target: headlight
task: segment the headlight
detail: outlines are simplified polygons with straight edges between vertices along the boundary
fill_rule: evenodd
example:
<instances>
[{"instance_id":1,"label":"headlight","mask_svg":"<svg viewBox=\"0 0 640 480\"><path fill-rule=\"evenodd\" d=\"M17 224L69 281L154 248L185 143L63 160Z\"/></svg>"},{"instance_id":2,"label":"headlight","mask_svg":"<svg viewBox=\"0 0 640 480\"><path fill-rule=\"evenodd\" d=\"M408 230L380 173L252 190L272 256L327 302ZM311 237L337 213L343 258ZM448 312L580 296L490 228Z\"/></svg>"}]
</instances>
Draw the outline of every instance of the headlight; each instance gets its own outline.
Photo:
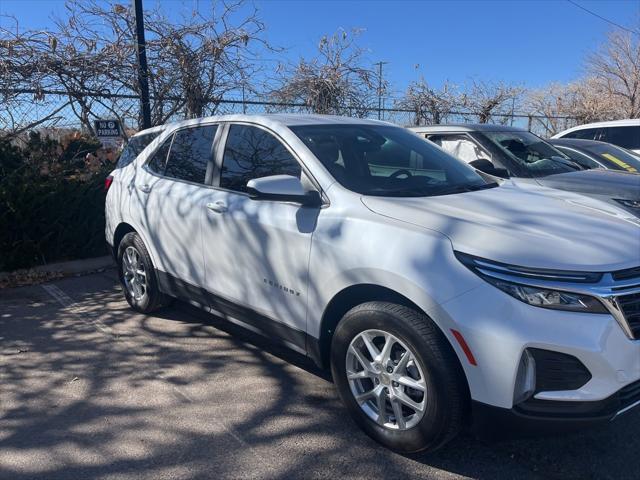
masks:
<instances>
[{"instance_id":1,"label":"headlight","mask_svg":"<svg viewBox=\"0 0 640 480\"><path fill-rule=\"evenodd\" d=\"M534 306L562 310L601 313L607 313L607 311L601 303L593 297L564 291L544 289L536 287L527 286L496 279L489 277L482 277L487 281L506 293L517 299Z\"/></svg>"},{"instance_id":2,"label":"headlight","mask_svg":"<svg viewBox=\"0 0 640 480\"><path fill-rule=\"evenodd\" d=\"M539 270L507 265L482 259L458 252L456 252L456 257L467 267L486 281L513 297L530 305L545 308L569 311L599 313L609 313L601 302L592 296L556 289L527 284L527 280L545 282L551 280L578 283L588 282L596 279L599 274L594 274L583 272L563 272L544 270ZM508 280L503 277L507 276L513 278Z\"/></svg>"}]
</instances>

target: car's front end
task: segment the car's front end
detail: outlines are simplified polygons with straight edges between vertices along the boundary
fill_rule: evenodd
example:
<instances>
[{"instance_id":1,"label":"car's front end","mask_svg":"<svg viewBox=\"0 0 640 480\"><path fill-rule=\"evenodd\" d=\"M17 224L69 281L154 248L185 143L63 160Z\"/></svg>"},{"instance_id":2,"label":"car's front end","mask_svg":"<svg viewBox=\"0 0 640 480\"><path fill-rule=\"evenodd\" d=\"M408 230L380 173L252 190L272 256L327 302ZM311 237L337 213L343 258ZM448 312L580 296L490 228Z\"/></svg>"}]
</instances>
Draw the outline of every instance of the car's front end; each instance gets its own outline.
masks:
<instances>
[{"instance_id":1,"label":"car's front end","mask_svg":"<svg viewBox=\"0 0 640 480\"><path fill-rule=\"evenodd\" d=\"M479 425L505 420L504 425L513 427L525 424L536 429L583 426L589 423L607 422L640 405L640 267L608 272L583 272L525 268L458 253L457 257L471 272L485 281L483 285L445 303L442 308L454 319L475 360L477 370L469 377L474 395L474 412ZM473 315L469 315L469 305L473 305Z\"/></svg>"},{"instance_id":2,"label":"car's front end","mask_svg":"<svg viewBox=\"0 0 640 480\"><path fill-rule=\"evenodd\" d=\"M455 362L464 374L465 399L471 400L473 418L482 431L496 431L498 419L521 432L572 427L612 420L640 405L640 224L638 218L609 203L569 191L549 189L534 183L529 184L480 182L463 163L449 160L444 151L407 137L392 127L358 127L356 132L325 126L300 129L296 131L338 181L328 192L333 206L351 205L347 217L332 218L331 208L321 214L314 237L310 269L322 272L323 284L318 302L321 306L351 287L371 284L384 289L384 298L425 313L416 327L432 321L455 354ZM311 323L320 326L316 339L332 333L310 314ZM425 359L424 368L442 361L448 351L437 359ZM418 328L404 337L407 342L421 333ZM422 344L414 352L430 351L431 345ZM312 302L310 312L323 311ZM406 158L404 165L397 160L404 151ZM367 376L356 368L350 375ZM544 168L556 163L541 159ZM381 322L375 328L377 333L386 326ZM501 140L515 141L511 133ZM447 409L441 405L431 405L434 410ZM351 149L341 147L351 140ZM375 435L382 442L387 437Z\"/></svg>"},{"instance_id":3,"label":"car's front end","mask_svg":"<svg viewBox=\"0 0 640 480\"><path fill-rule=\"evenodd\" d=\"M611 420L640 404L640 229L635 217L625 217L605 204L568 192L559 197L540 187L527 189L507 183L495 189L440 197L388 201L368 198L363 201L373 211L440 232L450 240L455 259L449 261L447 285L460 285L459 292L439 303L439 308L428 312L449 337L465 373L473 406L474 420L482 432L502 418L504 424L521 432L579 426ZM432 286L433 272L424 279L425 289L436 292L443 289Z\"/></svg>"}]
</instances>

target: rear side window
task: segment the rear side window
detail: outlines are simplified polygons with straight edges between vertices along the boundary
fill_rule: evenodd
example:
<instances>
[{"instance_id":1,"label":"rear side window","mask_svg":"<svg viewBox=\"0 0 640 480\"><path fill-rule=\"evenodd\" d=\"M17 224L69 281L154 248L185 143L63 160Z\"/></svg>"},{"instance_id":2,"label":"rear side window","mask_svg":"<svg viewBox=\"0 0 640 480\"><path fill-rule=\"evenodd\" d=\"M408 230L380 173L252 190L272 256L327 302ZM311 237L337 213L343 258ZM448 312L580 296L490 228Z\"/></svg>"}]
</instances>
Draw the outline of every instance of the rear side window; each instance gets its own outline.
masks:
<instances>
[{"instance_id":1,"label":"rear side window","mask_svg":"<svg viewBox=\"0 0 640 480\"><path fill-rule=\"evenodd\" d=\"M164 175L164 171L165 169L167 156L172 142L173 136L171 136L164 141L164 142L155 152L147 164L147 168L151 171L155 173L160 175Z\"/></svg>"},{"instance_id":2,"label":"rear side window","mask_svg":"<svg viewBox=\"0 0 640 480\"><path fill-rule=\"evenodd\" d=\"M640 149L640 126L621 126L619 127L608 127L603 129L603 138L600 140L632 150Z\"/></svg>"},{"instance_id":3,"label":"rear side window","mask_svg":"<svg viewBox=\"0 0 640 480\"><path fill-rule=\"evenodd\" d=\"M241 125L231 125L226 142L220 181L220 187L246 193L246 184L251 179L274 175L291 175L300 178L301 168L298 162L281 142L269 132L256 127Z\"/></svg>"},{"instance_id":4,"label":"rear side window","mask_svg":"<svg viewBox=\"0 0 640 480\"><path fill-rule=\"evenodd\" d=\"M117 163L116 168L122 168L132 163L137 157L161 132L154 132L145 134L138 135L130 139L120 156Z\"/></svg>"},{"instance_id":5,"label":"rear side window","mask_svg":"<svg viewBox=\"0 0 640 480\"><path fill-rule=\"evenodd\" d=\"M212 149L213 141L217 127L216 125L207 125L180 130L174 135L174 139L171 146L164 175L170 177L196 183L204 183L208 164L212 157Z\"/></svg>"},{"instance_id":6,"label":"rear side window","mask_svg":"<svg viewBox=\"0 0 640 480\"><path fill-rule=\"evenodd\" d=\"M586 139L597 140L599 135L599 130L601 129L595 128L585 128L587 129L582 129L574 131L562 136L561 138L567 138Z\"/></svg>"}]
</instances>

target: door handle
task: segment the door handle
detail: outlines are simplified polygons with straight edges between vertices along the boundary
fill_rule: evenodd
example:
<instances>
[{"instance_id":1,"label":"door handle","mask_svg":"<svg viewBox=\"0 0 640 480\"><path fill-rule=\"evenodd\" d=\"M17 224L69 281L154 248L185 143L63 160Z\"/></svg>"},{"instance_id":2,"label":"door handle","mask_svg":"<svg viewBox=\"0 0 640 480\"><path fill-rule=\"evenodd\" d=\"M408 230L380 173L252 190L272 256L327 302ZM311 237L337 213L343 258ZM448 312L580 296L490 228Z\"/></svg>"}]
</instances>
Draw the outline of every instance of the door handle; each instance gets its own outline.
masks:
<instances>
[{"instance_id":1,"label":"door handle","mask_svg":"<svg viewBox=\"0 0 640 480\"><path fill-rule=\"evenodd\" d=\"M223 213L227 211L228 209L226 205L223 201L218 201L214 203L207 203L206 206L207 209L216 213Z\"/></svg>"},{"instance_id":2,"label":"door handle","mask_svg":"<svg viewBox=\"0 0 640 480\"><path fill-rule=\"evenodd\" d=\"M151 187L147 184L142 184L144 185L137 185L137 188L141 191L145 193L149 193L151 191Z\"/></svg>"}]
</instances>

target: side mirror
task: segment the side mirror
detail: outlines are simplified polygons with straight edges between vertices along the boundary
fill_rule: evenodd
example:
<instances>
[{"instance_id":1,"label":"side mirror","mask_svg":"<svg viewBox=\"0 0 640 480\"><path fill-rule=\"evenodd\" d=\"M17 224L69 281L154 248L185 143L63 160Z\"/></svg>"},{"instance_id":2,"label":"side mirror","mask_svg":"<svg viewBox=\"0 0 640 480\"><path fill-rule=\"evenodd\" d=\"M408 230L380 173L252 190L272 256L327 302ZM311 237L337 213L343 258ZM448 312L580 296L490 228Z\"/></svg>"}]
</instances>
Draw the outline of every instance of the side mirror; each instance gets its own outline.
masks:
<instances>
[{"instance_id":1,"label":"side mirror","mask_svg":"<svg viewBox=\"0 0 640 480\"><path fill-rule=\"evenodd\" d=\"M470 162L469 161L469 165L487 174L503 178L510 178L509 172L505 169L501 168L496 168L493 163L486 159L477 159Z\"/></svg>"},{"instance_id":2,"label":"side mirror","mask_svg":"<svg viewBox=\"0 0 640 480\"><path fill-rule=\"evenodd\" d=\"M319 207L322 203L320 195L317 191L306 191L301 181L296 177L289 175L273 175L249 180L247 183L247 189L250 196L253 200L266 200L292 202L298 203L304 206Z\"/></svg>"}]
</instances>

